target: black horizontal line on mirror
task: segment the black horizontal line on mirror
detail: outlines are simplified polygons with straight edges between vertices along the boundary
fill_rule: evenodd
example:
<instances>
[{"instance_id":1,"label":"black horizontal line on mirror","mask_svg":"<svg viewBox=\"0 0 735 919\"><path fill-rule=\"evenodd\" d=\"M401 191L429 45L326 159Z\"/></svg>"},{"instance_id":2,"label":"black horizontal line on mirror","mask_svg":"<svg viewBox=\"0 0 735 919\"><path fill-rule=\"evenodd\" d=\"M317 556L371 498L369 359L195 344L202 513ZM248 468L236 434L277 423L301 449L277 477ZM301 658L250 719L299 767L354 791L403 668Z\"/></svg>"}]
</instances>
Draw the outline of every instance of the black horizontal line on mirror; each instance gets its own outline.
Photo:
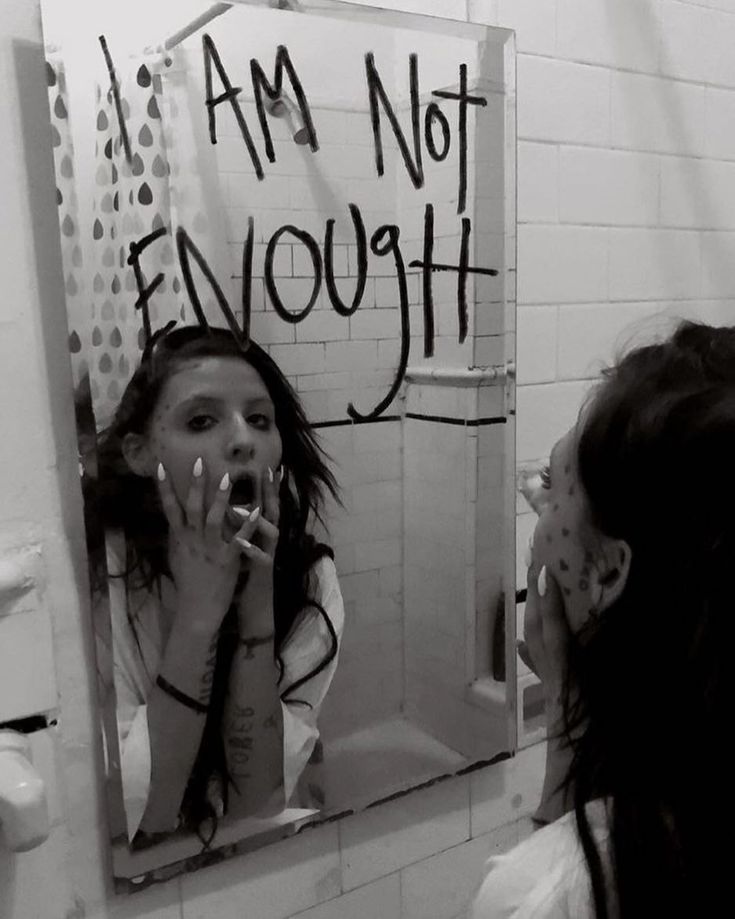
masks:
<instances>
[{"instance_id":1,"label":"black horizontal line on mirror","mask_svg":"<svg viewBox=\"0 0 735 919\"><path fill-rule=\"evenodd\" d=\"M473 419L469 419L409 412L406 412L405 417L416 420L420 420L464 426L478 426L500 424L504 424L507 420L505 416L498 416Z\"/></svg>"},{"instance_id":2,"label":"black horizontal line on mirror","mask_svg":"<svg viewBox=\"0 0 735 919\"><path fill-rule=\"evenodd\" d=\"M401 416L397 415L361 418L349 418L312 422L311 427L315 429L333 427L362 424L369 424L398 421L401 420Z\"/></svg>"}]
</instances>

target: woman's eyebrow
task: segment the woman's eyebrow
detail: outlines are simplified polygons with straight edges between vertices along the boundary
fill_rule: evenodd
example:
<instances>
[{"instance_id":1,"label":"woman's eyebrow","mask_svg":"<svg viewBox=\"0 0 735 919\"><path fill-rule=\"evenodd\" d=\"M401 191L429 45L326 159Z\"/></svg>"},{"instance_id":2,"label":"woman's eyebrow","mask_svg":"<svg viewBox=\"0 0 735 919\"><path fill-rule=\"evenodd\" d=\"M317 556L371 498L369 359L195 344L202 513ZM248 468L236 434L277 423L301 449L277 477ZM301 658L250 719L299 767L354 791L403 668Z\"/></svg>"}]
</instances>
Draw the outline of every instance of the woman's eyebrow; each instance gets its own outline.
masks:
<instances>
[{"instance_id":1,"label":"woman's eyebrow","mask_svg":"<svg viewBox=\"0 0 735 919\"><path fill-rule=\"evenodd\" d=\"M186 408L193 405L210 404L220 404L224 401L220 397L205 393L195 393L183 399L178 405L178 408Z\"/></svg>"}]
</instances>

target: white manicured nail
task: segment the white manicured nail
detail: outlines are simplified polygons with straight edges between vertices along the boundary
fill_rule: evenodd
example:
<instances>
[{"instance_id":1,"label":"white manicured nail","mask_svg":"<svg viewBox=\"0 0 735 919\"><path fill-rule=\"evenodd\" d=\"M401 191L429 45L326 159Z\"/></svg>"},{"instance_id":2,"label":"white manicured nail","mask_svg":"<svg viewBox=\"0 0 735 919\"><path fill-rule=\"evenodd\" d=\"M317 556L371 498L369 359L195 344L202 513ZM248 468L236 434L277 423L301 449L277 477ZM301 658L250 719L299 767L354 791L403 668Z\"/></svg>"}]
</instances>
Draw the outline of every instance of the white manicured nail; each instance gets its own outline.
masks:
<instances>
[{"instance_id":1,"label":"white manicured nail","mask_svg":"<svg viewBox=\"0 0 735 919\"><path fill-rule=\"evenodd\" d=\"M166 479L166 475L165 470L162 463L159 462L157 469L157 477L160 482L162 482Z\"/></svg>"},{"instance_id":2,"label":"white manicured nail","mask_svg":"<svg viewBox=\"0 0 735 919\"><path fill-rule=\"evenodd\" d=\"M193 477L197 478L201 477L203 472L203 462L201 456L195 462L193 469Z\"/></svg>"},{"instance_id":3,"label":"white manicured nail","mask_svg":"<svg viewBox=\"0 0 735 919\"><path fill-rule=\"evenodd\" d=\"M250 518L250 511L246 507L242 506L235 506L233 505L231 509L237 514L245 518Z\"/></svg>"},{"instance_id":4,"label":"white manicured nail","mask_svg":"<svg viewBox=\"0 0 735 919\"><path fill-rule=\"evenodd\" d=\"M274 476L273 471L270 466L269 468L268 466L268 474L269 482L272 484L274 481Z\"/></svg>"},{"instance_id":5,"label":"white manicured nail","mask_svg":"<svg viewBox=\"0 0 735 919\"><path fill-rule=\"evenodd\" d=\"M545 596L547 589L546 566L543 566L539 574L538 581L538 592L541 597Z\"/></svg>"},{"instance_id":6,"label":"white manicured nail","mask_svg":"<svg viewBox=\"0 0 735 919\"><path fill-rule=\"evenodd\" d=\"M250 522L254 524L260 515L261 511L260 506L257 506L250 514Z\"/></svg>"},{"instance_id":7,"label":"white manicured nail","mask_svg":"<svg viewBox=\"0 0 735 919\"><path fill-rule=\"evenodd\" d=\"M253 548L252 544L244 538L239 536L234 538L238 543L247 549Z\"/></svg>"},{"instance_id":8,"label":"white manicured nail","mask_svg":"<svg viewBox=\"0 0 735 919\"><path fill-rule=\"evenodd\" d=\"M223 477L219 485L219 490L223 492L228 490L230 483L230 479L229 474L230 473L226 472Z\"/></svg>"}]
</instances>

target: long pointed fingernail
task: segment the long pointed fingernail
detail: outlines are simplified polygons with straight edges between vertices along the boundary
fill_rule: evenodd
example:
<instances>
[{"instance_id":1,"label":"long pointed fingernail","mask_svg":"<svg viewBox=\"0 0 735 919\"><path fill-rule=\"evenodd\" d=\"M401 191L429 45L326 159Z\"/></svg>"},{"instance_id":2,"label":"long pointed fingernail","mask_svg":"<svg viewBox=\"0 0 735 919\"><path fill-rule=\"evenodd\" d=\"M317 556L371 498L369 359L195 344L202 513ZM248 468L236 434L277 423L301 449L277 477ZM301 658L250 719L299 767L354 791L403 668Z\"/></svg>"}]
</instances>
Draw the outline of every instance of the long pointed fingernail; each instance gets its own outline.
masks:
<instances>
[{"instance_id":1,"label":"long pointed fingernail","mask_svg":"<svg viewBox=\"0 0 735 919\"><path fill-rule=\"evenodd\" d=\"M250 514L250 522L253 523L257 520L261 512L260 506L257 506Z\"/></svg>"},{"instance_id":2,"label":"long pointed fingernail","mask_svg":"<svg viewBox=\"0 0 735 919\"><path fill-rule=\"evenodd\" d=\"M273 471L269 465L268 470L268 474L269 482L272 484L274 481L274 476Z\"/></svg>"},{"instance_id":3,"label":"long pointed fingernail","mask_svg":"<svg viewBox=\"0 0 735 919\"><path fill-rule=\"evenodd\" d=\"M285 477L285 468L282 464L279 468L279 483L282 483Z\"/></svg>"},{"instance_id":4,"label":"long pointed fingernail","mask_svg":"<svg viewBox=\"0 0 735 919\"><path fill-rule=\"evenodd\" d=\"M197 478L201 477L203 472L203 461L201 457L198 457L195 462L193 469L193 477Z\"/></svg>"},{"instance_id":5,"label":"long pointed fingernail","mask_svg":"<svg viewBox=\"0 0 735 919\"><path fill-rule=\"evenodd\" d=\"M543 566L539 574L538 581L538 592L541 597L545 596L547 589L547 585L546 566Z\"/></svg>"},{"instance_id":6,"label":"long pointed fingernail","mask_svg":"<svg viewBox=\"0 0 735 919\"><path fill-rule=\"evenodd\" d=\"M246 518L250 517L250 511L246 507L233 505L231 508L238 515Z\"/></svg>"},{"instance_id":7,"label":"long pointed fingernail","mask_svg":"<svg viewBox=\"0 0 735 919\"><path fill-rule=\"evenodd\" d=\"M253 547L251 543L243 537L236 536L235 539L236 542L246 548L249 549Z\"/></svg>"},{"instance_id":8,"label":"long pointed fingernail","mask_svg":"<svg viewBox=\"0 0 735 919\"><path fill-rule=\"evenodd\" d=\"M227 491L230 486L230 479L229 474L227 471L220 482L219 487L219 491L223 492Z\"/></svg>"},{"instance_id":9,"label":"long pointed fingernail","mask_svg":"<svg viewBox=\"0 0 735 919\"><path fill-rule=\"evenodd\" d=\"M166 475L165 470L161 462L159 462L157 468L157 477L160 482L162 482L166 479Z\"/></svg>"}]
</instances>

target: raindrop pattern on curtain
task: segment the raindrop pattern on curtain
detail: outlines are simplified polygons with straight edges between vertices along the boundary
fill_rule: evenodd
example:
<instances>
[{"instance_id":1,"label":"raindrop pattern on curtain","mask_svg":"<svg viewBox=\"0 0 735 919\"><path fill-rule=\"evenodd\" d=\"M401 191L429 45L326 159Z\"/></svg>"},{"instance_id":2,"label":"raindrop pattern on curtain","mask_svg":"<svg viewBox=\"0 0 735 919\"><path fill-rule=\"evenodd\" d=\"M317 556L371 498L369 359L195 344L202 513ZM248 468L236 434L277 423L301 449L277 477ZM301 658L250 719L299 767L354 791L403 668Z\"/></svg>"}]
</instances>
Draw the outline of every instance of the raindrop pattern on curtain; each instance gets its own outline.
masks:
<instances>
[{"instance_id":1,"label":"raindrop pattern on curtain","mask_svg":"<svg viewBox=\"0 0 735 919\"><path fill-rule=\"evenodd\" d=\"M147 284L161 271L165 277L147 304L153 329L172 319L187 319L171 233L171 204L170 173L161 114L163 90L158 54L129 60L126 71L118 70L122 110L130 142L132 160L126 159L111 87L96 86L96 128L92 241L95 255L92 273L93 296L90 371L96 416L100 425L108 423L139 360L144 343L141 312L135 306L138 295L134 269L128 262L130 244L164 226L168 234L145 249L139 260Z\"/></svg>"}]
</instances>

